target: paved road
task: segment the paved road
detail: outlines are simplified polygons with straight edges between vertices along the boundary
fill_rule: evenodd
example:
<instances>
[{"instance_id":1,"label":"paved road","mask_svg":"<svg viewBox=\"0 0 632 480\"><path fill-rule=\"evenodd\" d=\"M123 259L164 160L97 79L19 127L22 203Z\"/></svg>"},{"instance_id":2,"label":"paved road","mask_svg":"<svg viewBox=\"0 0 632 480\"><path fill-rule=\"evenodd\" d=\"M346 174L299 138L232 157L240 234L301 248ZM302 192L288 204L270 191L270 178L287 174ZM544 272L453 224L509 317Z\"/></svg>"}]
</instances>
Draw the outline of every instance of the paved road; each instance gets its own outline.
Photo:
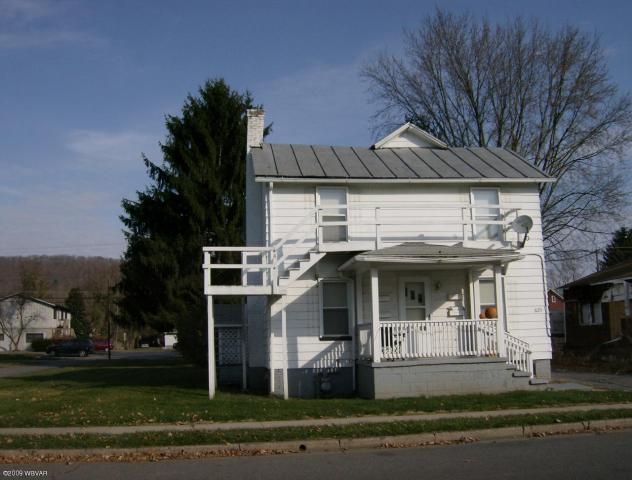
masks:
<instances>
[{"instance_id":1,"label":"paved road","mask_svg":"<svg viewBox=\"0 0 632 480\"><path fill-rule=\"evenodd\" d=\"M630 480L632 476L632 456L629 449L632 444L632 430L598 435L588 434L521 440L419 448L389 449L327 453L307 453L273 456L216 458L214 459L137 463L45 464L25 466L1 466L2 470L33 470L46 471L47 478L69 480L81 479L102 480L126 480L139 478L196 480L201 479L272 479L331 480L340 478L345 480L394 479L441 479L460 480L523 479L527 480L550 479Z\"/></svg>"},{"instance_id":2,"label":"paved road","mask_svg":"<svg viewBox=\"0 0 632 480\"><path fill-rule=\"evenodd\" d=\"M72 356L62 357L56 357L52 355L42 354L39 358L34 360L28 364L5 364L0 367L0 378L24 376L54 368L61 368L71 366L78 366L87 365L97 360L107 360L108 357L106 352L99 352L85 357ZM153 349L139 349L137 350L113 350L111 355L112 359L156 359L176 357L180 356L179 352L169 349L165 350Z\"/></svg>"}]
</instances>

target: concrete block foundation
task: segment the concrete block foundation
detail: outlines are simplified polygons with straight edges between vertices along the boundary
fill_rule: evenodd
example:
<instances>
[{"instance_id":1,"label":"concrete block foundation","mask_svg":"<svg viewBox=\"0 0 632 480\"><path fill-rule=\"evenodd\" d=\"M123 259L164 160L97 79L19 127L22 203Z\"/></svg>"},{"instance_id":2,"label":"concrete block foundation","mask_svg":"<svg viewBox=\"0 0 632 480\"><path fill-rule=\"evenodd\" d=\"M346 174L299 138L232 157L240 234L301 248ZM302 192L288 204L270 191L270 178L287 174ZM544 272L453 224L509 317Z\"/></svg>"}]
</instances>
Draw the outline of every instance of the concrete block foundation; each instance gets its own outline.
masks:
<instances>
[{"instance_id":1,"label":"concrete block foundation","mask_svg":"<svg viewBox=\"0 0 632 480\"><path fill-rule=\"evenodd\" d=\"M507 365L505 359L467 358L456 358L452 359L426 359L415 361L403 361L372 363L359 363L357 369L358 395L363 398L372 399L381 399L403 397L482 393L496 393L529 388L528 377L516 377L512 375L515 369Z\"/></svg>"}]
</instances>

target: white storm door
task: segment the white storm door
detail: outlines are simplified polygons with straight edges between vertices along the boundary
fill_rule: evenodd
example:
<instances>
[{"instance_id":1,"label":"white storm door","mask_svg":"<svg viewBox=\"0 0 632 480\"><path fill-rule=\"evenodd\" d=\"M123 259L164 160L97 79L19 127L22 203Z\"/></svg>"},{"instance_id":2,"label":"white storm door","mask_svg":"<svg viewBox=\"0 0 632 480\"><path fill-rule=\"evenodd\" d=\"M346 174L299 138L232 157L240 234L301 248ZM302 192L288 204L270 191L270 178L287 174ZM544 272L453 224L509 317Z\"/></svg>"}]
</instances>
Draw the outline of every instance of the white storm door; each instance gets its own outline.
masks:
<instances>
[{"instance_id":1,"label":"white storm door","mask_svg":"<svg viewBox=\"0 0 632 480\"><path fill-rule=\"evenodd\" d=\"M400 342L403 354L415 357L421 357L428 356L433 348L433 332L428 326L417 323L406 323L409 322L423 322L430 319L430 303L429 282L427 278L401 278L399 282L399 319L403 324L401 331L400 337L394 340Z\"/></svg>"}]
</instances>

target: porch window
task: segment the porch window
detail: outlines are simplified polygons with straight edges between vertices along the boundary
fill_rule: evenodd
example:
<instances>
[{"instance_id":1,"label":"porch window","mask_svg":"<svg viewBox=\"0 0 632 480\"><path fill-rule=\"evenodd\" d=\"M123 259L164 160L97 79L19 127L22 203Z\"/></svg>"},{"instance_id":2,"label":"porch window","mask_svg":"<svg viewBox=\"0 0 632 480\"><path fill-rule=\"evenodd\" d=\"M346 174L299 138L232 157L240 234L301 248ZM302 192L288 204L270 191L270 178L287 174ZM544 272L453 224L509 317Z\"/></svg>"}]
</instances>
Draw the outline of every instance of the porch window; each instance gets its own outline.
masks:
<instances>
[{"instance_id":1,"label":"porch window","mask_svg":"<svg viewBox=\"0 0 632 480\"><path fill-rule=\"evenodd\" d=\"M580 325L603 325L603 320L601 308L601 303L585 303L581 305Z\"/></svg>"},{"instance_id":2,"label":"porch window","mask_svg":"<svg viewBox=\"0 0 632 480\"><path fill-rule=\"evenodd\" d=\"M489 307L495 307L496 303L495 280L492 278L481 278L479 282L480 314L484 315L485 310Z\"/></svg>"},{"instance_id":3,"label":"porch window","mask_svg":"<svg viewBox=\"0 0 632 480\"><path fill-rule=\"evenodd\" d=\"M336 339L344 339L349 338L349 307L347 283L342 281L325 281L321 283L322 307L322 317L321 340Z\"/></svg>"},{"instance_id":4,"label":"porch window","mask_svg":"<svg viewBox=\"0 0 632 480\"><path fill-rule=\"evenodd\" d=\"M472 210L472 216L475 223L473 226L473 240L482 240L501 241L501 225L495 224L487 224L484 222L500 220L500 209L495 205L499 205L499 190L496 188L473 188L471 191L471 200L474 207Z\"/></svg>"},{"instance_id":5,"label":"porch window","mask_svg":"<svg viewBox=\"0 0 632 480\"><path fill-rule=\"evenodd\" d=\"M321 225L321 242L342 242L346 241L348 236L347 225L340 225L341 221L343 223L347 221L347 188L327 187L317 188L317 196L318 206L322 209L318 212Z\"/></svg>"}]
</instances>

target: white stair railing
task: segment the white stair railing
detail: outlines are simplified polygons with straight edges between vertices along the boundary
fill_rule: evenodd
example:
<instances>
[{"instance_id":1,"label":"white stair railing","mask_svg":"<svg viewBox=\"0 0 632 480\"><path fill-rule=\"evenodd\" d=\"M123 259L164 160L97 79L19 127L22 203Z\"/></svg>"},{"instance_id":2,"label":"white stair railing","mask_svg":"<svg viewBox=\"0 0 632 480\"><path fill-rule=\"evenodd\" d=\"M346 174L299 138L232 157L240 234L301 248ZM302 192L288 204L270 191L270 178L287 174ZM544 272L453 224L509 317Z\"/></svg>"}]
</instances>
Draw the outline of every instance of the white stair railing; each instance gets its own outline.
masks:
<instances>
[{"instance_id":1,"label":"white stair railing","mask_svg":"<svg viewBox=\"0 0 632 480\"><path fill-rule=\"evenodd\" d=\"M529 348L529 344L505 332L505 346L507 354L507 362L510 364L515 366L517 370L533 375L533 371L531 359L531 352Z\"/></svg>"}]
</instances>

